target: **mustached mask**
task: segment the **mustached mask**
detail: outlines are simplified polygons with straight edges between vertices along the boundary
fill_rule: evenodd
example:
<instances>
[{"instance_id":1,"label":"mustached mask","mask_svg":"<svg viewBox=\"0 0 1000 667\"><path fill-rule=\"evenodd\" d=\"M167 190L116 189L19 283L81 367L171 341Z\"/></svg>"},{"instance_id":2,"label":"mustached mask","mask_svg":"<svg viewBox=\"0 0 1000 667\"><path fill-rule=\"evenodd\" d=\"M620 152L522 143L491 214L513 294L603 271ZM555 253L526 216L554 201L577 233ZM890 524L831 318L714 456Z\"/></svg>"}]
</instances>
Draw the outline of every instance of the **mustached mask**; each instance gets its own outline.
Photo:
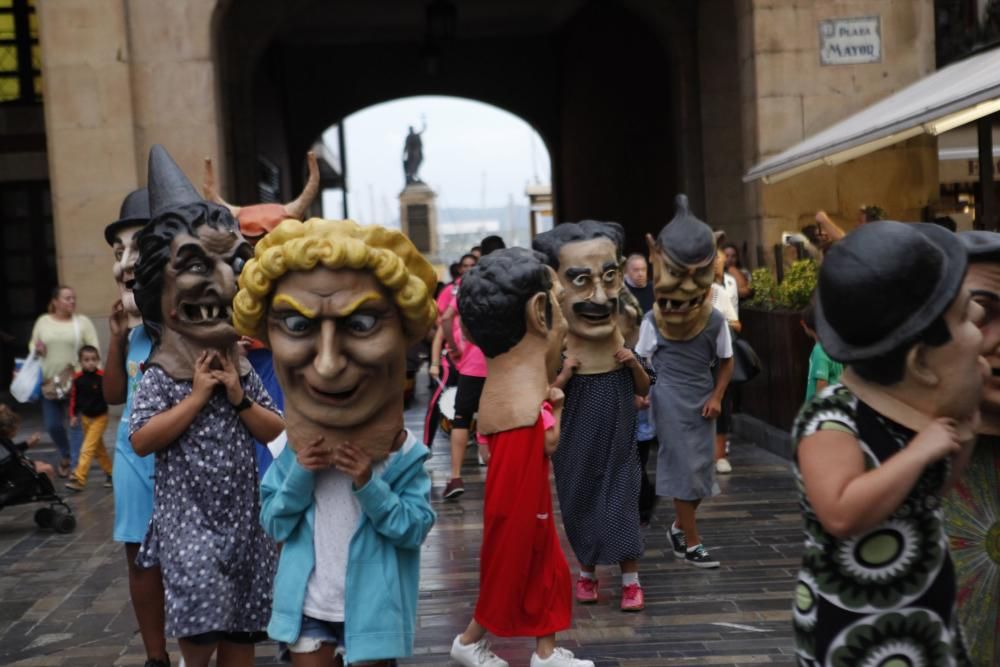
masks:
<instances>
[{"instance_id":1,"label":"mustached mask","mask_svg":"<svg viewBox=\"0 0 1000 667\"><path fill-rule=\"evenodd\" d=\"M533 248L544 255L549 266L553 268L563 289L560 306L568 324L567 354L581 361L580 374L606 372L617 367L612 355L620 345L621 337L616 320L618 296L623 286L621 251L624 243L624 231L617 223L587 220L577 223L564 223L534 238Z\"/></svg>"},{"instance_id":2,"label":"mustached mask","mask_svg":"<svg viewBox=\"0 0 1000 667\"><path fill-rule=\"evenodd\" d=\"M707 324L712 310L710 291L714 279L716 254L716 239L711 228L689 211L687 196L681 194L676 197L676 214L655 239L647 234L647 242L653 271L654 317L660 333L669 340L688 340L698 335Z\"/></svg>"}]
</instances>

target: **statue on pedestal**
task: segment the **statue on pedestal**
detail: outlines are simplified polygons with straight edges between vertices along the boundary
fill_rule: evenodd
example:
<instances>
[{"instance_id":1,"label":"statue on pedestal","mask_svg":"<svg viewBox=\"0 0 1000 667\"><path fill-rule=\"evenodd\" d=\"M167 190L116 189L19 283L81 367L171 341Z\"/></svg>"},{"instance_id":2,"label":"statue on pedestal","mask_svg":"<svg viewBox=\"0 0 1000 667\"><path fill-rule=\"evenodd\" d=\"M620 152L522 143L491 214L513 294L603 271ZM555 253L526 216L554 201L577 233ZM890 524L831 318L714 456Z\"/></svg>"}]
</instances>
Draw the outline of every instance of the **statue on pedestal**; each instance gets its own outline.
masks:
<instances>
[{"instance_id":1,"label":"statue on pedestal","mask_svg":"<svg viewBox=\"0 0 1000 667\"><path fill-rule=\"evenodd\" d=\"M418 176L418 171L423 159L422 142L421 135L426 129L426 122L423 122L421 132L415 132L413 126L409 126L409 132L405 140L403 155L403 161L405 180L405 185L424 183Z\"/></svg>"}]
</instances>

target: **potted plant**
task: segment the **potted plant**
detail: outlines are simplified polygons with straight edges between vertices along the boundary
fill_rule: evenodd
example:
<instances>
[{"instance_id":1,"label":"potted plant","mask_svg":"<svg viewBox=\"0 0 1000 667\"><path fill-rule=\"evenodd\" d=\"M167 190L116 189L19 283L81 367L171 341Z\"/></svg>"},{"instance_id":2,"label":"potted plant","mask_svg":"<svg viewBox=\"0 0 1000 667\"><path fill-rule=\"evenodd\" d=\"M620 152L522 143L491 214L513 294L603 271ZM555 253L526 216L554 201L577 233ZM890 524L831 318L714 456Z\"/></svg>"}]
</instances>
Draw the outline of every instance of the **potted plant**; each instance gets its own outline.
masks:
<instances>
[{"instance_id":1,"label":"potted plant","mask_svg":"<svg viewBox=\"0 0 1000 667\"><path fill-rule=\"evenodd\" d=\"M745 437L784 456L790 456L788 432L803 402L809 356L813 343L801 327L801 312L809 303L817 284L818 266L812 259L795 261L784 273L784 279L779 283L768 268L754 269L751 278L753 297L741 306L742 336L754 348L761 360L762 371L752 382L752 391L744 391L735 430Z\"/></svg>"}]
</instances>

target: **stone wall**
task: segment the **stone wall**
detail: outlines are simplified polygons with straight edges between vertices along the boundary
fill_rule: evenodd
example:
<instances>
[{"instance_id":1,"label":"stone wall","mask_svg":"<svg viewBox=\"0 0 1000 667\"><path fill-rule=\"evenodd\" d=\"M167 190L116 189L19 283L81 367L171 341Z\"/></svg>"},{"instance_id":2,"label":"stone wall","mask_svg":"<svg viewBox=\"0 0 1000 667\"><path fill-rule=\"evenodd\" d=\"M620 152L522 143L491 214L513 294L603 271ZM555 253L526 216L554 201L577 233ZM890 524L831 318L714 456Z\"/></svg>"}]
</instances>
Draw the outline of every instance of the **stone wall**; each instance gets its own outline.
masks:
<instances>
[{"instance_id":1,"label":"stone wall","mask_svg":"<svg viewBox=\"0 0 1000 667\"><path fill-rule=\"evenodd\" d=\"M80 313L99 317L106 314L117 293L110 272L111 255L103 237L103 227L116 218L123 196L146 181L146 156L152 143L163 143L196 183L200 184L202 156L219 154L214 69L211 57L210 28L215 2L199 0L56 0L39 3L38 9L44 76L44 108L60 282L76 288Z\"/></svg>"},{"instance_id":2,"label":"stone wall","mask_svg":"<svg viewBox=\"0 0 1000 667\"><path fill-rule=\"evenodd\" d=\"M745 134L743 150L745 169L918 80L935 70L933 0L898 2L888 0L738 0L741 91ZM859 205L879 204L895 219L918 220L924 207L936 200L938 190L936 140L920 137L836 167L821 167L772 185L753 182L744 191L749 237L767 247L780 241L781 231L794 231L809 223L818 209L824 209L847 227L853 226ZM827 18L875 16L881 16L882 62L873 64L820 66L818 22Z\"/></svg>"},{"instance_id":3,"label":"stone wall","mask_svg":"<svg viewBox=\"0 0 1000 667\"><path fill-rule=\"evenodd\" d=\"M742 176L743 172L743 125L736 116L740 107L740 94L738 24L734 0L702 0L698 5L698 56L705 211L694 211L714 228L726 230L728 239L741 246L748 238L745 216Z\"/></svg>"}]
</instances>

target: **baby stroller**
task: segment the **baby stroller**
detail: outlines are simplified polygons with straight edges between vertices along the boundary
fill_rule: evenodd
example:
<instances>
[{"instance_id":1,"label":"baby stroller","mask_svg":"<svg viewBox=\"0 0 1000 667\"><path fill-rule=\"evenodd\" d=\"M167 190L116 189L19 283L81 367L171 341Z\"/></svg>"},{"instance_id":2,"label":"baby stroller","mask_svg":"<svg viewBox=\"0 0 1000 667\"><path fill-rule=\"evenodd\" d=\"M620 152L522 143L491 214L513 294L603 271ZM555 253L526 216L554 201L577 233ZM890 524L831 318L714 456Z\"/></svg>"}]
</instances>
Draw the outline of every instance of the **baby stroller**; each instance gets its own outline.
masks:
<instances>
[{"instance_id":1,"label":"baby stroller","mask_svg":"<svg viewBox=\"0 0 1000 667\"><path fill-rule=\"evenodd\" d=\"M76 521L71 509L56 493L50 479L44 474L36 472L33 465L9 440L0 439L0 508L31 503L45 503L49 506L39 508L33 517L37 525L42 528L51 528L58 533L70 533L75 529Z\"/></svg>"}]
</instances>

